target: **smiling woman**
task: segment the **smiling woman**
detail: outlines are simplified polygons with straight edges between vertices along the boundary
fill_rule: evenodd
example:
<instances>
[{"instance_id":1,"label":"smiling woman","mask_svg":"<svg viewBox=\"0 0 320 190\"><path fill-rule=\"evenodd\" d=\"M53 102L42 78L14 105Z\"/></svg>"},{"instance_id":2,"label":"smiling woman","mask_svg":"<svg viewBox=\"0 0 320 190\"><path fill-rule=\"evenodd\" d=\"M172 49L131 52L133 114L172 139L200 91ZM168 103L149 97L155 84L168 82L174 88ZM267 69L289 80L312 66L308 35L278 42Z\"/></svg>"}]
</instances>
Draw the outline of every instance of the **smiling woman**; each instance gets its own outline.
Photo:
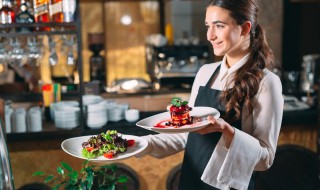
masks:
<instances>
[{"instance_id":1,"label":"smiling woman","mask_svg":"<svg viewBox=\"0 0 320 190\"><path fill-rule=\"evenodd\" d=\"M158 158L169 156L185 149L184 159L182 165L179 189L184 190L192 189L206 190L227 189L254 190L254 171L267 170L272 164L275 154L282 119L283 107L282 87L279 77L271 72L275 67L274 56L266 41L263 30L257 22L258 8L254 0L211 0L206 10L205 22L207 27L207 40L211 43L215 56L223 56L222 61L203 65L199 70L194 81L188 105L193 108L202 107L211 107L217 109L221 114L221 118L214 118L212 114L207 117L208 125L191 133L150 135L145 137L148 141L148 154Z\"/></svg>"}]
</instances>

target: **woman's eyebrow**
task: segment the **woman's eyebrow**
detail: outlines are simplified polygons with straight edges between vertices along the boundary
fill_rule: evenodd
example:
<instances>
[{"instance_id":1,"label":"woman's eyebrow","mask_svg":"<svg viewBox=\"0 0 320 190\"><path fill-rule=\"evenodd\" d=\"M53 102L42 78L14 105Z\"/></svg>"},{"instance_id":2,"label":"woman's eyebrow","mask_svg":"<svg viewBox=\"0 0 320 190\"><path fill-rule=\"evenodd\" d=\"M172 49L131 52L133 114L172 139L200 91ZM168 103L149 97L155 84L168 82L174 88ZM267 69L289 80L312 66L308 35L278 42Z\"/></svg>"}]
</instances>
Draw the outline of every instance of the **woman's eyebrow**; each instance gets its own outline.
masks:
<instances>
[{"instance_id":1,"label":"woman's eyebrow","mask_svg":"<svg viewBox=\"0 0 320 190\"><path fill-rule=\"evenodd\" d=\"M212 24L225 24L227 23L220 20L216 20L218 21L213 21Z\"/></svg>"},{"instance_id":2,"label":"woman's eyebrow","mask_svg":"<svg viewBox=\"0 0 320 190\"><path fill-rule=\"evenodd\" d=\"M220 20L215 21L211 22L211 24L225 24L227 23ZM208 22L205 22L206 25L208 25Z\"/></svg>"}]
</instances>

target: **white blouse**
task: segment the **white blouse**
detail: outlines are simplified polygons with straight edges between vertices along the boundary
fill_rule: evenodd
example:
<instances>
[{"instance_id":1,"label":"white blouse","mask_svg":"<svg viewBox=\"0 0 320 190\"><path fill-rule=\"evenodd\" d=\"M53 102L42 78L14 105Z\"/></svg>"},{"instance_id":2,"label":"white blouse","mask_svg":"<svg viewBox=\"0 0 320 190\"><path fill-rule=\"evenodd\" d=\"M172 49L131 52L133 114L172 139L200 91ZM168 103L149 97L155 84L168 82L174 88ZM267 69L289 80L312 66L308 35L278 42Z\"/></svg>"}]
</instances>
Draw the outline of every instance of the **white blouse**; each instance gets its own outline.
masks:
<instances>
[{"instance_id":1,"label":"white blouse","mask_svg":"<svg viewBox=\"0 0 320 190\"><path fill-rule=\"evenodd\" d=\"M201 180L210 185L220 189L227 190L231 188L242 190L246 190L248 186L253 170L260 171L267 170L272 165L276 150L281 124L283 112L283 104L282 87L281 82L278 76L266 69L265 69L263 78L260 84L258 92L254 100L253 114L248 114L248 110L242 108L242 130L235 129L235 136L228 150L225 148L223 136L220 139L202 175ZM226 66L225 58L220 62L205 65L201 67L197 74L193 85L189 102L189 106L193 107L200 86L205 86L211 76L217 67L221 64L219 75L212 85L211 89L224 90L228 78L232 77L232 74L244 64L248 57L247 55L230 68ZM145 136L149 143L148 147L140 156L147 154L158 158L162 158L176 153L184 149L187 141L188 133L182 134L162 134Z\"/></svg>"}]
</instances>

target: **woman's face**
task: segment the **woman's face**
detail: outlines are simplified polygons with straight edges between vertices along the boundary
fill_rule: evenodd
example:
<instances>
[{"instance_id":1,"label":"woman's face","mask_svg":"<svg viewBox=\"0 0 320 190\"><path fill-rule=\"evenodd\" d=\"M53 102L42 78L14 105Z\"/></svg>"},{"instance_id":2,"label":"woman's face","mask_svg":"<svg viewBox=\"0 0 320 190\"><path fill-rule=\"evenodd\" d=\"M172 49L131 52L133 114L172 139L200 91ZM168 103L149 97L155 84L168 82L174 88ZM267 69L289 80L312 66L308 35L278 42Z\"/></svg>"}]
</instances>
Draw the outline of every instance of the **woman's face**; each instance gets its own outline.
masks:
<instances>
[{"instance_id":1,"label":"woman's face","mask_svg":"<svg viewBox=\"0 0 320 190\"><path fill-rule=\"evenodd\" d=\"M214 51L215 56L221 56L227 54L228 56L237 55L243 50L243 43L244 39L242 33L242 27L236 23L236 22L229 14L228 10L215 6L208 6L206 13L205 23L207 27L207 40L212 44Z\"/></svg>"}]
</instances>

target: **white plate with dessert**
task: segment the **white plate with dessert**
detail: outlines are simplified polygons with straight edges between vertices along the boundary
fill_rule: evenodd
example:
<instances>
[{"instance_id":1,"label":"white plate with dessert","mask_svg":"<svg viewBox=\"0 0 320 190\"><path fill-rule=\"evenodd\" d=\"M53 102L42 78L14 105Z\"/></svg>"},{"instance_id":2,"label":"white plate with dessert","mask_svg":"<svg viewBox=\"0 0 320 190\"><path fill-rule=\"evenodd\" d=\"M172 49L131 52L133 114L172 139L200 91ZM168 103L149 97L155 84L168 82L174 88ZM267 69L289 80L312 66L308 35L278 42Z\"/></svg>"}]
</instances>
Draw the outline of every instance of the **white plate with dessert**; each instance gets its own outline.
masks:
<instances>
[{"instance_id":1,"label":"white plate with dessert","mask_svg":"<svg viewBox=\"0 0 320 190\"><path fill-rule=\"evenodd\" d=\"M209 107L189 107L185 101L184 105L180 105L176 106L171 105L170 110L144 119L136 123L136 125L145 129L155 131L161 133L180 133L191 132L206 127L209 123L206 118L209 114L217 118L221 117L219 111L213 108ZM193 121L193 118L198 118L197 121Z\"/></svg>"}]
</instances>

